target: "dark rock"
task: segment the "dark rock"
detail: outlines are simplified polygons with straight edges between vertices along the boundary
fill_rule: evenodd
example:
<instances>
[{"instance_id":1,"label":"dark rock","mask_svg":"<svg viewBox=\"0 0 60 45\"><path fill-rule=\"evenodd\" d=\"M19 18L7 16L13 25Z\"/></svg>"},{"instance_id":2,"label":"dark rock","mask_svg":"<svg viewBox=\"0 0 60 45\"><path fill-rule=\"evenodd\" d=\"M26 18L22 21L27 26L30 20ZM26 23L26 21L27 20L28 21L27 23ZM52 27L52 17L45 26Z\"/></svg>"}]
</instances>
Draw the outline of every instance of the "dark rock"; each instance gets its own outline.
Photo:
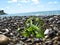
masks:
<instances>
[{"instance_id":1,"label":"dark rock","mask_svg":"<svg viewBox=\"0 0 60 45\"><path fill-rule=\"evenodd\" d=\"M5 10L0 10L0 15L7 14L3 11Z\"/></svg>"},{"instance_id":2,"label":"dark rock","mask_svg":"<svg viewBox=\"0 0 60 45\"><path fill-rule=\"evenodd\" d=\"M49 37L52 38L56 35L54 31L50 31L52 32L49 32Z\"/></svg>"}]
</instances>

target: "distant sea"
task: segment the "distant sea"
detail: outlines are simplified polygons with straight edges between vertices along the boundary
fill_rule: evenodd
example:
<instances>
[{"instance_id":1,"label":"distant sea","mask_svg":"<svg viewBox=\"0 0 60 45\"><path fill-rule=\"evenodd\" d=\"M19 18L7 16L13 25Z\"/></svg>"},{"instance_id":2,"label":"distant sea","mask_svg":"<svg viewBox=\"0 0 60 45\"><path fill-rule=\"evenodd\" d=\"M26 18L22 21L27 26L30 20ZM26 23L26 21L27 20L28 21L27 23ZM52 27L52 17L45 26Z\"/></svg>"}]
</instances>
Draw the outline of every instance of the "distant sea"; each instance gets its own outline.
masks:
<instances>
[{"instance_id":1,"label":"distant sea","mask_svg":"<svg viewBox=\"0 0 60 45\"><path fill-rule=\"evenodd\" d=\"M60 10L55 10L57 11L46 11L34 12L22 13L10 14L4 15L0 15L0 17L4 17L7 16L5 17L14 16L47 16L56 15L60 15Z\"/></svg>"}]
</instances>

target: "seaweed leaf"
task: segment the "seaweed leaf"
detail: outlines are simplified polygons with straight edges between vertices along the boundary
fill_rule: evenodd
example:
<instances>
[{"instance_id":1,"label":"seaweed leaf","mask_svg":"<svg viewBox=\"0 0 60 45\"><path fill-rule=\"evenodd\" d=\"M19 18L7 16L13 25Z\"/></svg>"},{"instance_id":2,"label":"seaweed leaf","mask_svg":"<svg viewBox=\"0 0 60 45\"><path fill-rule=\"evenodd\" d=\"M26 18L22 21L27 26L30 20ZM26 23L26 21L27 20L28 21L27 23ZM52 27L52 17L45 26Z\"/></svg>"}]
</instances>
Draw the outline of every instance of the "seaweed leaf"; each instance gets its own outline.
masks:
<instances>
[{"instance_id":1,"label":"seaweed leaf","mask_svg":"<svg viewBox=\"0 0 60 45\"><path fill-rule=\"evenodd\" d=\"M42 24L43 21L38 19L39 18L36 19L38 26L33 24L32 21L33 23L32 19L34 18L29 18L26 22L27 25L29 21L29 25L30 24L27 28L26 26L24 31L23 29L22 36L26 36L26 37L32 34L34 36L37 38L43 38L44 36L44 34L42 30L42 26L43 22ZM40 24L39 25L39 23L40 23ZM39 26L40 26L40 27L39 28Z\"/></svg>"}]
</instances>

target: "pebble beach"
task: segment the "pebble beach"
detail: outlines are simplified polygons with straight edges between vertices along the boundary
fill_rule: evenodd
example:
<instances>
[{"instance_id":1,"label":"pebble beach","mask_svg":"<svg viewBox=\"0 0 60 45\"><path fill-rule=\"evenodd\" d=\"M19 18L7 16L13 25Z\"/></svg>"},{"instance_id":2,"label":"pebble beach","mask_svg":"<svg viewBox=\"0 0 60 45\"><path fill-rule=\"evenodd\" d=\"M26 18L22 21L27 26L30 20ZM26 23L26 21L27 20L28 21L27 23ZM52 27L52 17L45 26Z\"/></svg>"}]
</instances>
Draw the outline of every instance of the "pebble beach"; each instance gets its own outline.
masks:
<instances>
[{"instance_id":1,"label":"pebble beach","mask_svg":"<svg viewBox=\"0 0 60 45\"><path fill-rule=\"evenodd\" d=\"M1 36L0 41L0 45L60 45L60 15L54 15L50 16L14 16L10 17L12 16L8 17L5 17L1 18L0 16L0 38ZM32 38L28 37L24 37L20 35L21 32L24 28L24 24L26 20L30 18L31 17L35 17L40 19L44 21L43 28L44 28L43 32L44 30L44 38L43 39L39 38L34 38L36 37ZM18 32L15 31L18 29ZM3 40L2 41L2 39L3 39Z\"/></svg>"}]
</instances>

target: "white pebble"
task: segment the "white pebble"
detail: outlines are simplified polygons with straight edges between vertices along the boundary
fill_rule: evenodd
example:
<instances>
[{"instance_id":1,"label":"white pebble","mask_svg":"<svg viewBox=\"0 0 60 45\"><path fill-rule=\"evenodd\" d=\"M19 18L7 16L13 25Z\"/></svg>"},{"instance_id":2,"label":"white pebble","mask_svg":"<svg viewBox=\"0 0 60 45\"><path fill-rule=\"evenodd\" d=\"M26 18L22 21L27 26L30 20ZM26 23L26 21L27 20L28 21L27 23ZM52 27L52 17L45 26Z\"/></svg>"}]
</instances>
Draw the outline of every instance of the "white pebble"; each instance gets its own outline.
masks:
<instances>
[{"instance_id":1,"label":"white pebble","mask_svg":"<svg viewBox=\"0 0 60 45\"><path fill-rule=\"evenodd\" d=\"M49 34L49 32L53 29L46 29L44 33L45 34Z\"/></svg>"}]
</instances>

